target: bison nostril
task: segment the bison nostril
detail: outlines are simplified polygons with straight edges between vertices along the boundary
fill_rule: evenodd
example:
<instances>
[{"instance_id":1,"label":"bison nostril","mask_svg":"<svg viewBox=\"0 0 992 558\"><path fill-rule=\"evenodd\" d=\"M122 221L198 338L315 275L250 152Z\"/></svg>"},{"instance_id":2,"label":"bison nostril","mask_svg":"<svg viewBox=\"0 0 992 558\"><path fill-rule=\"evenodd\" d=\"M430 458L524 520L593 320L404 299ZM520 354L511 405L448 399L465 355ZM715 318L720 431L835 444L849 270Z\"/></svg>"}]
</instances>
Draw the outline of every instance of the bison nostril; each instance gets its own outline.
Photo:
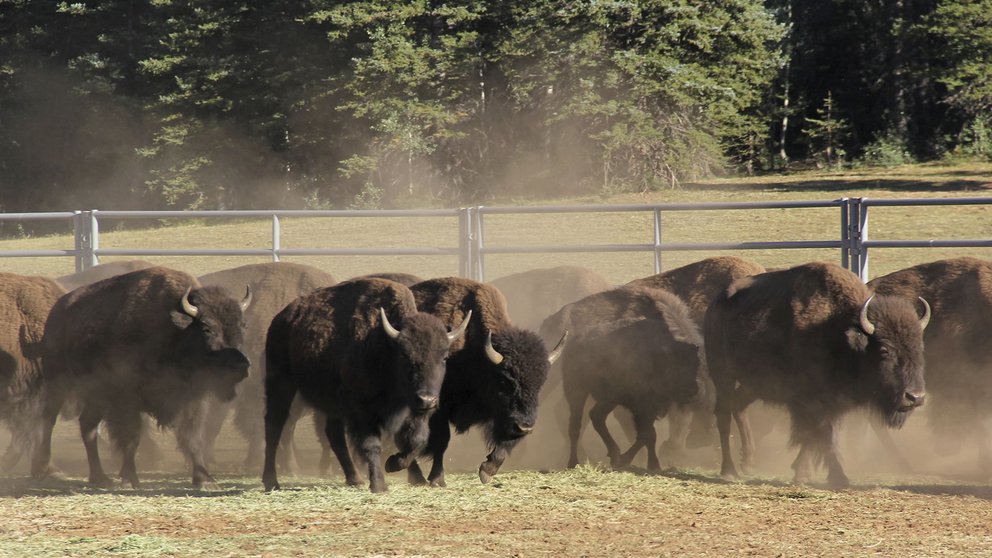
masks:
<instances>
[{"instance_id":1,"label":"bison nostril","mask_svg":"<svg viewBox=\"0 0 992 558\"><path fill-rule=\"evenodd\" d=\"M919 406L923 404L925 397L925 393L914 393L907 390L904 395L906 401L910 404L914 406Z\"/></svg>"},{"instance_id":2,"label":"bison nostril","mask_svg":"<svg viewBox=\"0 0 992 558\"><path fill-rule=\"evenodd\" d=\"M421 409L432 409L436 407L438 402L438 396L419 396L420 404Z\"/></svg>"}]
</instances>

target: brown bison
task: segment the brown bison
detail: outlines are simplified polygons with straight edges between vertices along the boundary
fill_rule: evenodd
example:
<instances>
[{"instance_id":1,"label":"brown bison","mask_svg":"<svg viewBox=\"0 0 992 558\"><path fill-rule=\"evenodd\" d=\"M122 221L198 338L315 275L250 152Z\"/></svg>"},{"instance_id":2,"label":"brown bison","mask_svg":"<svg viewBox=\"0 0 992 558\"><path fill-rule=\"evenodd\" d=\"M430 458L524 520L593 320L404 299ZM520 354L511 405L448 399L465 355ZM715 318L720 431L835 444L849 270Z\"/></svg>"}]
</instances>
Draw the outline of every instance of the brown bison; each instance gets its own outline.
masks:
<instances>
[{"instance_id":1,"label":"brown bison","mask_svg":"<svg viewBox=\"0 0 992 558\"><path fill-rule=\"evenodd\" d=\"M142 260L125 260L105 263L97 265L76 273L60 276L55 280L68 291L90 284L94 282L133 271L144 269L155 266L153 263Z\"/></svg>"},{"instance_id":2,"label":"brown bison","mask_svg":"<svg viewBox=\"0 0 992 558\"><path fill-rule=\"evenodd\" d=\"M192 275L162 267L153 267L99 281L72 291L58 300L51 312L45 327L42 389L44 396L42 440L33 458L32 475L38 478L54 472L50 464L52 430L64 401L70 397L80 404L79 424L89 464L89 483L106 488L113 484L102 468L97 447L97 426L105 420L112 438L123 455L121 481L136 488L139 483L134 460L140 433L142 412L151 416L162 426L175 426L179 448L191 463L194 487L216 486L204 463L202 452L202 423L208 396L229 400L234 397L236 384L247 377L249 361L242 349L245 323L242 315L251 298L250 290L240 302L218 287L202 287Z\"/></svg>"},{"instance_id":3,"label":"brown bison","mask_svg":"<svg viewBox=\"0 0 992 558\"><path fill-rule=\"evenodd\" d=\"M892 427L901 427L909 413L924 402L924 377L923 332L931 312L925 301L923 318L919 317L912 301L899 297L874 296L855 274L834 264L812 263L785 270L770 272L738 280L713 302L705 317L704 332L709 370L716 389L716 414L722 452L721 476L735 479L739 474L730 452L730 420L733 415L741 432L744 462L749 465L753 457L753 446L744 409L756 399L786 407L791 417L791 442L801 448L793 465L795 483L809 482L815 465L823 461L828 469L828 483L835 488L849 485L836 445L836 426L844 413L859 406L873 409Z\"/></svg>"},{"instance_id":4,"label":"brown bison","mask_svg":"<svg viewBox=\"0 0 992 558\"><path fill-rule=\"evenodd\" d=\"M37 443L37 428L40 417L39 399L32 387L40 380L41 370L42 343L45 322L52 307L66 291L55 281L45 277L23 276L10 273L0 273L0 419L7 423L12 433L12 439L0 463L4 471L8 471L16 465L23 453Z\"/></svg>"},{"instance_id":5,"label":"brown bison","mask_svg":"<svg viewBox=\"0 0 992 558\"><path fill-rule=\"evenodd\" d=\"M992 262L970 257L961 257L916 265L872 280L869 285L878 295L897 296L914 300L919 297L928 301L933 309L933 317L924 335L927 370L926 374L930 423L942 443L942 450L953 449L952 444L970 436L975 436L978 443L980 465L987 472L992 472L992 447L984 423L992 408L992 345L987 340L992 327Z\"/></svg>"},{"instance_id":6,"label":"brown bison","mask_svg":"<svg viewBox=\"0 0 992 558\"><path fill-rule=\"evenodd\" d=\"M664 416L672 405L686 404L697 395L703 380L704 357L702 337L686 306L676 296L666 293L665 320L635 318L609 322L591 327L575 338L573 348L565 354L562 361L564 394L570 410L568 468L578 465L578 443L586 400L590 395L596 402L588 415L606 445L611 464L614 468L627 466L642 447L647 448L648 470L660 469L656 448L655 420ZM623 453L610 434L605 419L618 406L623 406L633 413L637 436L630 449Z\"/></svg>"},{"instance_id":7,"label":"brown bison","mask_svg":"<svg viewBox=\"0 0 992 558\"><path fill-rule=\"evenodd\" d=\"M387 463L387 471L409 468L410 480L415 483L429 482L434 486L444 486L444 456L451 438L450 426L461 434L476 425L484 428L491 452L479 468L480 479L484 484L497 472L516 444L533 429L537 419L538 395L547 377L548 369L559 355L564 336L550 354L538 334L512 326L507 312L505 300L496 287L467 279L450 277L431 279L411 287L419 309L438 317L446 324L454 324L471 317L464 341L453 346L448 362L438 410L429 421L430 436L423 453L433 459L432 468L426 481L411 452L395 454Z\"/></svg>"},{"instance_id":8,"label":"brown bison","mask_svg":"<svg viewBox=\"0 0 992 558\"><path fill-rule=\"evenodd\" d=\"M470 315L450 334L438 317L418 311L412 292L402 284L382 279L358 279L323 288L292 302L273 319L266 338L266 368L265 460L262 479L266 491L279 488L274 457L296 392L309 404L327 416L325 433L350 485L362 483L352 461L345 433L368 466L371 491L379 492L387 490L380 461L383 435L395 435L400 451L417 451L427 441L426 420L437 407L449 346L460 338L468 324Z\"/></svg>"},{"instance_id":9,"label":"brown bison","mask_svg":"<svg viewBox=\"0 0 992 558\"><path fill-rule=\"evenodd\" d=\"M591 269L577 266L559 266L551 268L535 269L494 279L490 283L498 289L506 297L508 313L519 327L536 331L540 328L542 321L565 305L583 298L589 295L610 289L614 286L605 278Z\"/></svg>"},{"instance_id":10,"label":"brown bison","mask_svg":"<svg viewBox=\"0 0 992 558\"><path fill-rule=\"evenodd\" d=\"M374 273L357 277L354 279L365 278L363 279L374 278L387 279L404 285L409 287L424 280L423 278L409 273L399 272L384 272L380 273Z\"/></svg>"},{"instance_id":11,"label":"brown bison","mask_svg":"<svg viewBox=\"0 0 992 558\"><path fill-rule=\"evenodd\" d=\"M214 443L229 409L234 408L234 426L249 444L244 463L247 468L261 467L264 435L264 359L265 338L269 325L276 314L297 298L308 294L320 288L336 284L334 277L317 268L302 264L286 262L269 262L241 266L204 275L198 278L202 285L222 287L232 293L243 293L247 284L253 293L252 303L245 313L245 352L252 363L247 380L238 385L238 395L233 402L213 402L208 418L205 439L205 451L208 462L212 460ZM290 443L293 434L287 433L283 439ZM293 452L288 447L284 454L287 458ZM294 409L295 414L300 414L303 409Z\"/></svg>"},{"instance_id":12,"label":"brown bison","mask_svg":"<svg viewBox=\"0 0 992 558\"><path fill-rule=\"evenodd\" d=\"M675 294L689 307L696 322L701 325L707 309L712 301L728 286L737 279L766 272L765 268L759 264L733 256L720 256L705 259L662 273L631 281L624 286L631 287L647 287L664 290Z\"/></svg>"}]
</instances>

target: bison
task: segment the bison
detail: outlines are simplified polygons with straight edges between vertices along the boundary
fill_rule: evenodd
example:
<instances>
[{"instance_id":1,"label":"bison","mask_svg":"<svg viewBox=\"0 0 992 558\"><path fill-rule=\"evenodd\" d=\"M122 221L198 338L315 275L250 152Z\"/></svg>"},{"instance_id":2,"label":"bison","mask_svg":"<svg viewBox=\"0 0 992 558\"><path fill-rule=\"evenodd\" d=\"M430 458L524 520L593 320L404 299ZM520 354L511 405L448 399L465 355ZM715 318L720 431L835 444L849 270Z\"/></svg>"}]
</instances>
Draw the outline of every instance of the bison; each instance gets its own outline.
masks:
<instances>
[{"instance_id":1,"label":"bison","mask_svg":"<svg viewBox=\"0 0 992 558\"><path fill-rule=\"evenodd\" d=\"M237 397L231 402L215 401L211 406L205 434L205 451L208 462L212 460L214 443L229 409L234 408L234 426L248 442L248 450L244 462L246 468L261 467L264 434L264 350L266 333L274 316L296 298L336 283L333 276L317 268L302 264L286 262L269 262L245 265L199 276L201 285L222 287L232 293L243 292L247 284L253 293L252 303L245 313L245 351L252 363L247 380L239 384ZM290 443L293 435L289 431L283 439ZM298 415L303 411L298 404L292 413ZM286 451L284 456L289 457L293 451Z\"/></svg>"},{"instance_id":2,"label":"bison","mask_svg":"<svg viewBox=\"0 0 992 558\"><path fill-rule=\"evenodd\" d=\"M400 272L381 272L356 277L356 279L361 278L374 278L387 279L404 285L409 287L424 280L422 277L408 273Z\"/></svg>"},{"instance_id":3,"label":"bison","mask_svg":"<svg viewBox=\"0 0 992 558\"><path fill-rule=\"evenodd\" d=\"M578 443L586 401L590 395L596 402L588 415L606 445L611 465L616 468L627 466L642 447L647 447L648 470L660 470L656 447L655 420L664 416L672 405L686 404L697 395L704 378L702 369L705 365L702 337L685 304L674 295L667 294L659 300L665 307L665 320L636 318L608 322L589 328L575 338L572 349L566 352L562 361L564 394L569 406L569 469L578 465ZM610 434L605 419L618 406L623 406L633 414L637 439L624 454Z\"/></svg>"},{"instance_id":4,"label":"bison","mask_svg":"<svg viewBox=\"0 0 992 558\"><path fill-rule=\"evenodd\" d=\"M744 464L750 464L754 450L744 410L757 399L786 407L791 419L791 443L801 448L793 464L795 483L800 484L810 481L814 465L823 462L827 465L829 485L838 489L849 485L836 445L836 426L844 413L859 406L875 410L890 427L901 427L910 412L925 401L923 334L931 313L924 299L922 319L911 301L900 297L873 295L854 273L830 263L812 263L737 280L713 302L705 317L704 328L708 366L716 391L715 411L722 450L721 475L726 478L740 477L729 447L731 416L735 419L741 432Z\"/></svg>"},{"instance_id":5,"label":"bison","mask_svg":"<svg viewBox=\"0 0 992 558\"><path fill-rule=\"evenodd\" d=\"M46 320L52 307L65 291L56 281L45 277L25 276L9 273L0 273L0 419L7 423L12 433L12 439L0 462L4 471L9 471L17 464L24 450L29 450L37 441L37 428L40 417L39 398L31 388L40 381L41 372L42 342Z\"/></svg>"},{"instance_id":6,"label":"bison","mask_svg":"<svg viewBox=\"0 0 992 558\"><path fill-rule=\"evenodd\" d=\"M591 269L577 266L560 266L551 268L535 269L494 279L490 282L506 297L508 313L519 327L536 331L540 328L542 321L565 305L589 295L607 290L614 287L608 280Z\"/></svg>"},{"instance_id":7,"label":"bison","mask_svg":"<svg viewBox=\"0 0 992 558\"><path fill-rule=\"evenodd\" d=\"M106 488L114 484L102 469L97 446L97 427L104 420L123 458L120 475L123 482L136 489L139 485L135 462L143 412L151 416L162 426L175 427L179 448L192 465L192 482L195 487L216 487L216 483L207 470L202 455L202 426L206 400L211 395L226 401L234 398L236 385L248 375L249 361L242 349L245 327L243 313L251 299L250 289L240 302L219 287L203 287L187 273L163 267L152 267L92 283L68 293L54 304L46 324L43 344L42 391L43 395L42 438L32 462L32 474L37 478L58 472L50 465L52 431L63 402L70 398L80 404L79 424L89 464L89 483Z\"/></svg>"},{"instance_id":8,"label":"bison","mask_svg":"<svg viewBox=\"0 0 992 558\"><path fill-rule=\"evenodd\" d=\"M992 447L984 423L992 408L988 403L992 393L992 348L987 339L992 327L992 262L970 257L960 257L920 264L871 280L868 285L878 294L913 299L920 297L928 301L933 309L933 317L924 335L930 424L944 444L960 441L963 434L977 436L980 465L986 472L992 471Z\"/></svg>"},{"instance_id":9,"label":"bison","mask_svg":"<svg viewBox=\"0 0 992 558\"><path fill-rule=\"evenodd\" d=\"M383 279L356 279L320 289L293 301L273 318L266 337L266 392L264 486L267 491L279 488L275 465L276 450L296 392L310 405L327 415L325 433L350 485L362 483L351 458L345 433L368 466L371 492L387 491L380 460L383 435L395 435L400 450L417 451L426 441L426 420L437 407L448 349L463 334L469 322L470 315L450 334L438 317L418 311L412 292L401 284Z\"/></svg>"},{"instance_id":10,"label":"bison","mask_svg":"<svg viewBox=\"0 0 992 558\"><path fill-rule=\"evenodd\" d=\"M430 436L422 454L433 458L432 469L425 480L412 452L401 452L390 457L386 470L393 471L408 468L410 481L416 484L429 482L432 486L445 486L444 458L451 436L449 422L460 434L477 425L484 428L491 451L479 468L480 480L485 484L495 474L518 442L533 430L537 418L538 394L547 377L548 367L559 357L564 335L550 354L538 334L511 325L503 295L493 286L462 278L449 277L426 280L411 287L418 309L438 317L447 324L453 324L472 317L464 341L452 347L437 412L430 418Z\"/></svg>"},{"instance_id":11,"label":"bison","mask_svg":"<svg viewBox=\"0 0 992 558\"><path fill-rule=\"evenodd\" d=\"M55 280L67 291L71 291L82 286L88 285L97 281L138 270L152 267L156 264L142 260L123 260L100 264L72 274L60 276Z\"/></svg>"}]
</instances>

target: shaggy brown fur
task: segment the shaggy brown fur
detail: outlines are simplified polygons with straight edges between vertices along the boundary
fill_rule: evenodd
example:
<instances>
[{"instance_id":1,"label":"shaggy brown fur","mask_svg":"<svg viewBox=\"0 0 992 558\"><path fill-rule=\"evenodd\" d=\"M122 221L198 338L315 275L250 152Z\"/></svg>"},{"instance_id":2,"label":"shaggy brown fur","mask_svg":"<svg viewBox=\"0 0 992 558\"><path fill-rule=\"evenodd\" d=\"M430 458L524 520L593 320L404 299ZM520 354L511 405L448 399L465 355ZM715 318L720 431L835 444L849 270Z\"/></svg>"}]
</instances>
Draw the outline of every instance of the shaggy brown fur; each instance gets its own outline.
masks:
<instances>
[{"instance_id":1,"label":"shaggy brown fur","mask_svg":"<svg viewBox=\"0 0 992 558\"><path fill-rule=\"evenodd\" d=\"M266 490L279 489L275 460L278 444L293 400L297 393L309 404L327 415L325 433L350 485L361 484L346 441L346 432L368 466L371 490L376 493L387 489L380 460L383 436L395 436L398 447L411 452L418 451L427 440L426 421L437 404L444 375L444 361L452 341L440 319L418 311L413 295L407 287L385 279L356 279L320 289L291 303L273 318L266 340L266 403L265 426L266 443L263 482ZM393 337L388 334L380 317L380 307L398 333ZM424 428L411 430L402 428L408 420Z\"/></svg>"},{"instance_id":2,"label":"shaggy brown fur","mask_svg":"<svg viewBox=\"0 0 992 558\"><path fill-rule=\"evenodd\" d=\"M404 285L409 287L424 280L424 279L416 275L400 272L383 272L381 273L375 273L357 277L354 279L365 278L376 278L387 279Z\"/></svg>"},{"instance_id":3,"label":"shaggy brown fur","mask_svg":"<svg viewBox=\"0 0 992 558\"><path fill-rule=\"evenodd\" d=\"M79 421L90 468L90 483L106 487L113 484L103 471L96 444L96 428L104 420L123 457L122 480L133 487L139 486L134 458L138 443L142 413L152 416L162 426L174 426L179 447L192 464L194 486L215 486L203 462L201 433L204 405L207 397L234 398L236 384L247 376L249 361L242 351L244 328L242 304L218 287L203 287L189 274L162 267L153 267L106 279L77 289L60 298L51 311L45 328L42 389L45 397L42 438L32 464L32 474L38 478L52 473L50 461L52 428L64 401L69 397L81 403ZM188 291L188 302L198 310L185 307L181 302Z\"/></svg>"},{"instance_id":4,"label":"shaggy brown fur","mask_svg":"<svg viewBox=\"0 0 992 558\"><path fill-rule=\"evenodd\" d=\"M16 465L23 451L29 451L31 445L37 442L35 434L40 416L36 389L33 393L32 386L38 382L40 374L41 344L43 338L45 322L52 307L66 291L55 281L45 277L22 276L10 273L0 273L0 419L8 423L13 436L11 442L2 459L2 469L7 472Z\"/></svg>"},{"instance_id":5,"label":"shaggy brown fur","mask_svg":"<svg viewBox=\"0 0 992 558\"><path fill-rule=\"evenodd\" d=\"M914 305L903 298L875 296L868 307L867 319L875 326L872 333L860 321L861 310L871 293L854 273L830 263L812 263L780 271L770 272L738 280L714 301L706 315L704 327L708 365L716 390L716 413L723 455L721 474L726 477L738 476L729 445L731 415L738 421L746 465L753 457L753 445L744 410L756 399L787 407L792 419L792 441L801 448L794 464L796 483L809 482L814 465L823 459L828 467L828 480L833 487L848 486L836 445L836 428L841 415L856 407L866 407L879 413L892 426L901 426L909 412L923 402L923 332Z\"/></svg>"},{"instance_id":6,"label":"shaggy brown fur","mask_svg":"<svg viewBox=\"0 0 992 558\"><path fill-rule=\"evenodd\" d=\"M208 461L212 461L213 445L228 412L234 406L234 425L249 445L244 463L247 468L257 470L261 467L264 436L264 358L265 336L273 317L295 299L336 283L332 275L312 266L288 262L269 262L241 266L204 275L199 278L201 284L222 287L236 297L244 296L246 287L250 287L253 294L252 302L246 311L245 351L252 363L248 379L240 384L237 398L232 402L215 402L211 405L205 437L205 449ZM283 439L290 443L282 454L287 459L292 453L291 446L292 435L290 431ZM303 411L301 402L296 404L291 425Z\"/></svg>"},{"instance_id":7,"label":"shaggy brown fur","mask_svg":"<svg viewBox=\"0 0 992 558\"><path fill-rule=\"evenodd\" d=\"M931 398L928 403L930 422L938 436L943 453L957 450L953 444L965 439L977 443L979 450L979 464L986 473L992 472L992 440L984 422L992 412L992 345L989 341L989 334L992 330L992 262L970 257L961 257L921 264L874 279L868 285L879 294L902 297L914 301L920 296L929 302L933 316L924 334L927 369L927 386Z\"/></svg>"}]
</instances>

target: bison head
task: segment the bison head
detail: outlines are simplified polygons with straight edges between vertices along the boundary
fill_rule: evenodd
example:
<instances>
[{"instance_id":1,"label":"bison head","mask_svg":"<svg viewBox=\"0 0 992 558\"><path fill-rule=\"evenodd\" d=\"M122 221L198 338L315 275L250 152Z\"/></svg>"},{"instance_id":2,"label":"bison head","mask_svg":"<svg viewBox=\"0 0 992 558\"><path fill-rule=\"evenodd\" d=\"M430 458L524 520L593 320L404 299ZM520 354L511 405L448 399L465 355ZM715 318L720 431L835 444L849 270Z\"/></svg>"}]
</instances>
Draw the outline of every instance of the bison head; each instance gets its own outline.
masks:
<instances>
[{"instance_id":1,"label":"bison head","mask_svg":"<svg viewBox=\"0 0 992 558\"><path fill-rule=\"evenodd\" d=\"M486 374L491 384L488 391L492 399L489 403L494 412L490 435L493 443L521 438L532 431L536 423L539 393L548 376L549 368L561 353L567 332L562 337L555 349L549 353L540 337L531 331L510 327L495 333L489 333L484 347L486 365L489 369Z\"/></svg>"},{"instance_id":2,"label":"bison head","mask_svg":"<svg viewBox=\"0 0 992 558\"><path fill-rule=\"evenodd\" d=\"M249 360L243 351L245 324L243 312L251 300L250 288L242 301L231 298L225 290L219 287L189 288L177 303L177 308L171 312L172 322L180 331L176 354L181 368L198 384L221 400L228 401L234 398L236 384L248 377Z\"/></svg>"},{"instance_id":3,"label":"bison head","mask_svg":"<svg viewBox=\"0 0 992 558\"><path fill-rule=\"evenodd\" d=\"M420 312L406 317L401 328L397 329L389 320L384 310L380 308L379 313L382 329L398 350L396 352L395 371L403 392L411 395L410 408L416 414L432 413L437 407L445 372L445 367L450 345L463 335L471 317L470 311L460 326L451 332L447 332L444 323L435 316Z\"/></svg>"},{"instance_id":4,"label":"bison head","mask_svg":"<svg viewBox=\"0 0 992 558\"><path fill-rule=\"evenodd\" d=\"M925 398L923 330L929 321L930 309L926 301L920 299L923 310L921 318L910 301L898 297L872 296L864 303L858 315L857 324L850 327L847 332L848 343L854 351L856 364L852 367L858 375L862 392L882 415L890 426L901 427L911 411L922 404Z\"/></svg>"}]
</instances>

